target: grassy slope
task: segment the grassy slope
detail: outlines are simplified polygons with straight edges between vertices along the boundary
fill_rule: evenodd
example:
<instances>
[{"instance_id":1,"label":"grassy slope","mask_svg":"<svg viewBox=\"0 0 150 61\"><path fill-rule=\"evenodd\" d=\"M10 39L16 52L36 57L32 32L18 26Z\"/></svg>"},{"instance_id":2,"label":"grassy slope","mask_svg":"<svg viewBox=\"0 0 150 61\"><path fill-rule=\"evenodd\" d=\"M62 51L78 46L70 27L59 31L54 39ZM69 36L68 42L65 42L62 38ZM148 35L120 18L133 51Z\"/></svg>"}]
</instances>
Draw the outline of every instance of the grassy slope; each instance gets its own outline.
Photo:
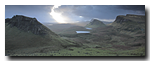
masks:
<instances>
[{"instance_id":1,"label":"grassy slope","mask_svg":"<svg viewBox=\"0 0 150 61\"><path fill-rule=\"evenodd\" d=\"M67 48L63 49L65 48L58 50L50 50L50 48L55 48L52 46L34 47L32 48L19 49L13 50L13 52L17 52L19 53L11 54L9 55L12 56L145 56L145 48L144 46L136 47L131 49L131 47L128 47L123 44L126 42L120 42L120 40L128 42L129 41L130 44L132 40L133 41L135 40L133 39L128 39L129 40L125 39L121 39L121 37L126 38L124 37L129 38L130 38L129 36L120 34L112 33L114 32L110 30L111 28L112 27L108 28L110 27L106 28L102 28L101 31L97 32L96 33L98 34L92 33L92 35L84 35L86 36L82 35L81 37L81 35L76 38L73 39L69 38L68 37L68 41L71 40L76 41L74 42L79 42L79 41L83 43L83 46L81 47L75 47L71 46ZM68 44L66 40L65 42L61 42L64 43L65 45ZM108 38L111 37L111 39L110 40L106 38ZM104 33L105 30L108 33ZM8 52L7 49L6 52ZM103 35L105 36L102 36Z\"/></svg>"},{"instance_id":2,"label":"grassy slope","mask_svg":"<svg viewBox=\"0 0 150 61\"><path fill-rule=\"evenodd\" d=\"M100 27L94 28L91 30L91 34L71 34L67 36L62 36L62 38L74 41L79 43L83 43L81 44L85 45L79 48L73 47L65 49L60 50L54 53L52 52L47 53L45 54L44 52L44 55L59 56L145 56L145 38L142 36L145 35L144 32L142 33L141 30L134 30L137 32L129 31L132 30L134 29L132 28L145 27L145 24L138 24L137 22L133 23L129 22L130 23L126 24L127 22L124 23L120 24L116 24L115 29L114 27L110 25L105 27ZM68 32L72 30L74 31L76 30L75 28L71 29L70 27L69 31L65 31ZM123 30L119 31L118 29L116 31L116 28L121 28ZM124 30L127 28L129 30ZM133 17L132 20L134 19ZM59 34L62 35L64 34ZM139 33L140 31L141 33ZM70 37L71 36L73 37Z\"/></svg>"},{"instance_id":3,"label":"grassy slope","mask_svg":"<svg viewBox=\"0 0 150 61\"><path fill-rule=\"evenodd\" d=\"M83 35L83 34L78 35L75 37L61 37L69 40L72 40L83 44L84 46L80 48L66 49L62 49L64 50L59 51L59 53L49 53L51 54L55 54L52 56L145 56L145 47L144 43L143 46L137 46L135 45L141 44L145 42L145 39L144 38L140 36L137 38L136 36L132 35L133 36L129 35L123 34L116 32L118 31L113 30L113 27L111 26L107 26L109 27L104 27L96 28L90 31L93 33L87 35ZM63 52L66 51L68 52ZM76 54L73 54L74 53Z\"/></svg>"},{"instance_id":4,"label":"grassy slope","mask_svg":"<svg viewBox=\"0 0 150 61\"><path fill-rule=\"evenodd\" d=\"M45 49L47 49L49 51L54 51L62 49L65 47L75 46L79 46L78 44L72 41L67 40L63 39L62 40L59 36L53 35L52 36L50 31L49 34L45 35L46 36L36 35L29 31L30 32L26 32L22 31L15 27L9 27L11 26L6 23L5 26L5 49L6 55L16 54L20 53L18 54L29 53L35 53L39 52L39 53Z\"/></svg>"},{"instance_id":5,"label":"grassy slope","mask_svg":"<svg viewBox=\"0 0 150 61\"><path fill-rule=\"evenodd\" d=\"M9 46L11 47L15 46L15 48L8 48L9 49L17 49L18 46L18 48L21 47L19 48L25 47L29 47L30 45L33 46L41 46L48 45L52 45L54 41L53 38L50 38L53 37L57 37L55 36L50 36L52 37L48 36L50 37L48 38L47 39L48 35L44 36L36 35L30 32L31 31L27 32L24 32L19 30L15 27L10 28L10 26L6 24L5 32L7 33L5 33L6 39L5 37L6 41L6 46L10 45L11 44L14 46ZM14 45L16 44L17 44L19 45ZM5 48L7 49L7 47ZM50 43L47 43L48 42Z\"/></svg>"}]
</instances>

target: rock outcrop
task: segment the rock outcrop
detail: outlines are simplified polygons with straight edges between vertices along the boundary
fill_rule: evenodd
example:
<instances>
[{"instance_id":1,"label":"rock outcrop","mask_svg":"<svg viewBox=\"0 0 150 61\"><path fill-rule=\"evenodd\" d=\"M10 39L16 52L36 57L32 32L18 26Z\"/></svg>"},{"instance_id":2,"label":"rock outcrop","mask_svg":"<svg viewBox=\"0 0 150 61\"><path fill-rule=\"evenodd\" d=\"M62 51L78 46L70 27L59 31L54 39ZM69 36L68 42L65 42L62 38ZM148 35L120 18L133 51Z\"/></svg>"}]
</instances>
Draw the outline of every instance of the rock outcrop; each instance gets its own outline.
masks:
<instances>
[{"instance_id":1,"label":"rock outcrop","mask_svg":"<svg viewBox=\"0 0 150 61\"><path fill-rule=\"evenodd\" d=\"M102 27L106 26L104 23L97 19L91 19L90 23L86 25L86 27L93 28Z\"/></svg>"}]
</instances>

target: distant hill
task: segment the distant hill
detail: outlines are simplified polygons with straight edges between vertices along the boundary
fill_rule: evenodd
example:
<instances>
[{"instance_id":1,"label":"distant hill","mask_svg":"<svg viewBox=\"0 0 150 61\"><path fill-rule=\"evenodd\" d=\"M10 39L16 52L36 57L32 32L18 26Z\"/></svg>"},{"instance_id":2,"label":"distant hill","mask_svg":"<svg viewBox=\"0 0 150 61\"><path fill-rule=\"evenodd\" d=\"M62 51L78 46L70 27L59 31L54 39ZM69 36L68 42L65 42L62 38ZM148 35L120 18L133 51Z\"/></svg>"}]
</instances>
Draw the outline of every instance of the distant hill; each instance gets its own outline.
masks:
<instances>
[{"instance_id":1,"label":"distant hill","mask_svg":"<svg viewBox=\"0 0 150 61\"><path fill-rule=\"evenodd\" d=\"M86 31L88 30L84 27L80 26L73 26L71 27L66 29L61 32L60 34L76 34L76 31Z\"/></svg>"},{"instance_id":2,"label":"distant hill","mask_svg":"<svg viewBox=\"0 0 150 61\"><path fill-rule=\"evenodd\" d=\"M105 27L106 25L104 23L97 19L92 19L90 23L86 25L86 27L93 28L101 27Z\"/></svg>"},{"instance_id":3,"label":"distant hill","mask_svg":"<svg viewBox=\"0 0 150 61\"><path fill-rule=\"evenodd\" d=\"M56 34L49 29L45 26L39 22L38 22L36 18L32 18L21 15L16 15L11 18L9 18L5 19L5 50L13 50L18 49L31 48L35 47L37 48L49 46L49 47L51 47L46 49L53 50L57 50L62 48L66 48L67 46L71 47L69 46L80 46L76 43L68 40L62 39ZM6 53L7 55L7 52Z\"/></svg>"},{"instance_id":4,"label":"distant hill","mask_svg":"<svg viewBox=\"0 0 150 61\"><path fill-rule=\"evenodd\" d=\"M106 25L108 25L112 23L112 22L101 21Z\"/></svg>"},{"instance_id":5,"label":"distant hill","mask_svg":"<svg viewBox=\"0 0 150 61\"><path fill-rule=\"evenodd\" d=\"M82 26L83 27L87 25L90 21L79 21L81 22L72 23L70 23L78 26Z\"/></svg>"},{"instance_id":6,"label":"distant hill","mask_svg":"<svg viewBox=\"0 0 150 61\"><path fill-rule=\"evenodd\" d=\"M57 34L58 34L64 30L65 30L71 27L75 26L77 25L71 24L43 24L50 29Z\"/></svg>"}]
</instances>

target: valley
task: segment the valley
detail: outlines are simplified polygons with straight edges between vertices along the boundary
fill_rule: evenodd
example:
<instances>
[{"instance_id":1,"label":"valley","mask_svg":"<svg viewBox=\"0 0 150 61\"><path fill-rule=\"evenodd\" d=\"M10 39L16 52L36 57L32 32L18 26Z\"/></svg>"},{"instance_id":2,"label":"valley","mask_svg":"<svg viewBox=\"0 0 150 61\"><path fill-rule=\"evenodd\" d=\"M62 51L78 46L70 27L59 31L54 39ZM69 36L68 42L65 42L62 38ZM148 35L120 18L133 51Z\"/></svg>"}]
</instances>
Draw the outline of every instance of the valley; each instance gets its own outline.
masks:
<instances>
[{"instance_id":1,"label":"valley","mask_svg":"<svg viewBox=\"0 0 150 61\"><path fill-rule=\"evenodd\" d=\"M5 52L6 56L145 56L146 54L145 50L146 48L146 42L145 29L146 25L145 21L145 16L133 15L129 15L129 14L125 16L117 16L115 21L109 25L104 24L104 23L97 19L92 19L91 22L88 23L81 26L73 24L55 24L51 25L45 24L41 26L39 25L42 25L35 22L31 23L31 22L32 21L26 22L30 24L24 24L27 25L33 25L37 24L41 27L39 28L38 26L36 31L36 27L33 27L34 29L31 28L27 26L28 27L23 26L18 28L18 26L16 24L19 22L15 22L18 18L14 18L12 22L9 22L9 19L8 21L5 25L6 34L5 32L6 39L5 44L6 42ZM91 31L88 33L78 33L75 31ZM13 26L13 25L17 27L10 27ZM91 29L86 29L87 27ZM38 32L38 29L42 29L40 30ZM19 29L23 29L24 30L19 30ZM19 17L20 19L20 16L18 16ZM49 28L50 30L47 29Z\"/></svg>"},{"instance_id":2,"label":"valley","mask_svg":"<svg viewBox=\"0 0 150 61\"><path fill-rule=\"evenodd\" d=\"M102 49L114 52L119 56L125 55L130 56L135 56L131 54L143 55L141 56L145 55L144 50L145 52L145 32L139 29L135 30L133 30L137 27L140 28L145 29L144 20L146 19L137 18L141 20L136 21L138 22L142 22L144 24L139 24L132 22L126 22L123 24L118 23L116 22L112 23L112 25L108 25L104 26L101 27L100 24L97 26L100 26L100 27L93 27L92 25L93 29L92 30L88 30L81 26L75 27L77 28L73 27L70 27L70 30L69 28L65 30L58 34L60 36L65 39L71 40L76 42L81 43L85 46L83 47L89 48L95 50L95 49L98 50L104 50ZM87 33L83 34L78 34L74 32L78 30L86 31L90 31L92 33L86 34ZM116 52L125 52L123 51L128 51L128 53L123 53L121 54ZM131 19L132 17L131 21L135 21L136 19L132 18L134 17L132 15ZM127 30L121 29L123 30L117 30L123 28L129 29L131 30ZM138 48L141 53L135 53L133 52L137 52ZM120 27L121 28L117 27L118 26L120 26ZM126 15L128 16L129 16L131 15ZM124 17L128 18L126 16ZM125 25L124 25L125 23L127 24ZM116 27L115 25L117 24L117 25ZM97 21L96 23L98 23ZM103 23L102 25L104 25ZM123 26L121 26L122 24ZM89 24L88 25L89 27ZM128 24L130 25L127 25ZM83 29L80 29L81 28Z\"/></svg>"}]
</instances>

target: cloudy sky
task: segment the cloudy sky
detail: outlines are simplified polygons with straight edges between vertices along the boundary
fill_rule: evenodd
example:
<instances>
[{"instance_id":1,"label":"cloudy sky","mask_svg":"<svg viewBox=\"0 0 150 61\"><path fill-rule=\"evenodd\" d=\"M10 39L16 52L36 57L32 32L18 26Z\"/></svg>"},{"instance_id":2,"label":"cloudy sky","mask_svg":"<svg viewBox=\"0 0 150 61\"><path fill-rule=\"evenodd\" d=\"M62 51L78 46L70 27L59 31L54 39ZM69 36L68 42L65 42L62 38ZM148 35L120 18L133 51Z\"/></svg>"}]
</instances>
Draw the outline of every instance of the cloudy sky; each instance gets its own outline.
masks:
<instances>
[{"instance_id":1,"label":"cloudy sky","mask_svg":"<svg viewBox=\"0 0 150 61\"><path fill-rule=\"evenodd\" d=\"M141 15L145 15L145 6L143 5L5 5L5 18L10 18L14 16L15 15L22 15L30 17L37 18L38 21L42 23L68 23L84 21L89 21L93 18L96 18L101 20L102 21L113 22L115 20L116 16L120 15L133 14Z\"/></svg>"}]
</instances>

